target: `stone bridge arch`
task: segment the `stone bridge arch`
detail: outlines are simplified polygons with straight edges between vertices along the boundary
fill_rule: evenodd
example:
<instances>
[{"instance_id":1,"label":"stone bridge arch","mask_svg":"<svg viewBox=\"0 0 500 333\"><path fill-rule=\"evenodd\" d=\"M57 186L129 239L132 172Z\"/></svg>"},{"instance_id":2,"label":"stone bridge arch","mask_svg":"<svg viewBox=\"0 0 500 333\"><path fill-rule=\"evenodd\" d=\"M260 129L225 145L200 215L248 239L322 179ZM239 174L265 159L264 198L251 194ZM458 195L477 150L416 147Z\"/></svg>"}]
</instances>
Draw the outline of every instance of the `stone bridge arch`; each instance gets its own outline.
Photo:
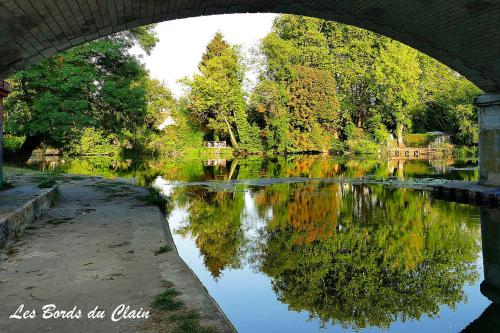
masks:
<instances>
[{"instance_id":1,"label":"stone bridge arch","mask_svg":"<svg viewBox=\"0 0 500 333\"><path fill-rule=\"evenodd\" d=\"M14 72L71 47L117 32L143 25L176 19L204 15L231 13L252 13L265 12L298 14L338 21L367 29L387 36L411 46L433 57L459 72L486 92L500 91L500 11L500 0L290 0L125 0L0 0L0 77L7 77Z\"/></svg>"}]
</instances>

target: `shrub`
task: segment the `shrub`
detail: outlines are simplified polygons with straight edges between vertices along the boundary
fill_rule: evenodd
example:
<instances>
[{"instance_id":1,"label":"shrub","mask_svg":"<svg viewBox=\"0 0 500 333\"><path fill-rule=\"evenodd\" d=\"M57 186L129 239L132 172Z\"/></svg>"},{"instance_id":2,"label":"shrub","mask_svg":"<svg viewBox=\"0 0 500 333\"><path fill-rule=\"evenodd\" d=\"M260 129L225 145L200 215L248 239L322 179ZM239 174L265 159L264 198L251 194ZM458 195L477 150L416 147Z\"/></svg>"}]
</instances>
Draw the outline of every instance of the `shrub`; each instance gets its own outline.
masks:
<instances>
[{"instance_id":1,"label":"shrub","mask_svg":"<svg viewBox=\"0 0 500 333\"><path fill-rule=\"evenodd\" d=\"M380 147L374 142L366 138L361 138L357 139L351 139L347 141L347 145L349 149L350 152L354 154L374 154L378 153Z\"/></svg>"},{"instance_id":2,"label":"shrub","mask_svg":"<svg viewBox=\"0 0 500 333\"><path fill-rule=\"evenodd\" d=\"M73 155L114 155L118 154L120 148L117 139L115 135L106 135L103 131L93 128L85 128L82 133L82 134L78 139L73 141L69 146L69 153Z\"/></svg>"},{"instance_id":3,"label":"shrub","mask_svg":"<svg viewBox=\"0 0 500 333\"><path fill-rule=\"evenodd\" d=\"M21 147L25 140L25 137L21 137L9 135L5 135L3 138L3 147L6 151L14 153L16 151Z\"/></svg>"},{"instance_id":4,"label":"shrub","mask_svg":"<svg viewBox=\"0 0 500 333\"><path fill-rule=\"evenodd\" d=\"M419 148L422 147L426 147L431 143L432 143L435 137L433 135L427 134L409 134L404 137L404 143L409 147L415 147Z\"/></svg>"}]
</instances>

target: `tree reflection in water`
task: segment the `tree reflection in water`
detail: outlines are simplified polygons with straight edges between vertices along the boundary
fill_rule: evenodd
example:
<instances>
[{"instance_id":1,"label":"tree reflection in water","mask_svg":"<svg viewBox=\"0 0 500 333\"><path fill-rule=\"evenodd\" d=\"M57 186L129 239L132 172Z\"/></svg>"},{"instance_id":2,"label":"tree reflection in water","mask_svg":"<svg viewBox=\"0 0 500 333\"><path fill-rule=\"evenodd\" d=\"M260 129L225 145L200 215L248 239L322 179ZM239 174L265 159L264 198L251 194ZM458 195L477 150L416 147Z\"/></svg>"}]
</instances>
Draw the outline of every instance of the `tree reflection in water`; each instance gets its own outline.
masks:
<instances>
[{"instance_id":1,"label":"tree reflection in water","mask_svg":"<svg viewBox=\"0 0 500 333\"><path fill-rule=\"evenodd\" d=\"M476 208L433 200L424 192L373 186L359 186L319 183L298 183L294 184L277 184L231 192L211 192L203 187L179 187L173 198L187 208L189 215L179 233L190 234L196 241L208 269L214 278L219 278L225 269L241 267L246 259L257 270L269 276L278 299L289 306L291 311L307 311L311 318L319 318L325 325L330 323L357 329L372 326L386 328L393 322L437 316L442 304L452 308L465 299L463 286L478 279L476 260L480 249L478 225L470 224L470 216L478 213ZM253 226L252 232L246 232L244 227L247 216L245 200L251 200L257 216L265 222L264 227Z\"/></svg>"},{"instance_id":2,"label":"tree reflection in water","mask_svg":"<svg viewBox=\"0 0 500 333\"><path fill-rule=\"evenodd\" d=\"M226 268L240 268L243 255L244 243L244 235L241 225L241 215L244 204L243 193L239 192L210 192L202 188L190 188L189 211L189 223L178 231L179 234L184 235L190 234L196 239L196 244L204 258L205 265L214 278L219 278L222 271Z\"/></svg>"}]
</instances>

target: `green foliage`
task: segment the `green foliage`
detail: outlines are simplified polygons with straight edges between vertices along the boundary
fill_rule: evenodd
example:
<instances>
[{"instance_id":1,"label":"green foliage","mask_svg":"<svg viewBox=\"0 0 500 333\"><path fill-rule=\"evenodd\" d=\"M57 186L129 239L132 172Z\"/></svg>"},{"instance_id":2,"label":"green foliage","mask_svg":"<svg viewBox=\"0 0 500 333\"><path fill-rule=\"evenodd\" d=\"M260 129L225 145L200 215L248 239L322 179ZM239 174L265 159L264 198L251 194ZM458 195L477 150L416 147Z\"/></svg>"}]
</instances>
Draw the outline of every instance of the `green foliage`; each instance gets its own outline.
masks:
<instances>
[{"instance_id":1,"label":"green foliage","mask_svg":"<svg viewBox=\"0 0 500 333\"><path fill-rule=\"evenodd\" d=\"M157 189L153 188L149 188L148 190L148 194L145 196L139 197L137 198L146 204L152 206L157 206L165 215L169 215L172 209L170 200L169 198L162 195Z\"/></svg>"},{"instance_id":2,"label":"green foliage","mask_svg":"<svg viewBox=\"0 0 500 333\"><path fill-rule=\"evenodd\" d=\"M331 148L333 139L338 137L337 131L339 126L339 120L338 109L339 105L336 93L336 85L333 77L330 72L324 70L301 66L295 66L293 69L293 75L288 86L288 106L290 114L290 122L292 137L294 141L290 150L307 151L316 151L327 152Z\"/></svg>"},{"instance_id":3,"label":"green foliage","mask_svg":"<svg viewBox=\"0 0 500 333\"><path fill-rule=\"evenodd\" d=\"M271 32L262 40L261 51L265 59L265 67L261 68L260 80L250 99L250 119L255 119L260 128L265 146L278 152L290 151L294 152L316 150L315 138L324 137L322 143L332 147L341 147L344 139L348 149L358 151L378 151L377 145L384 146L392 132L399 144L403 145L403 134L412 130L422 132L440 130L453 135L458 144L473 145L477 142L477 112L473 106L473 97L480 93L472 84L452 70L423 54L398 42L371 32L339 23L312 18L281 14L275 21ZM324 95L337 99L338 107L323 108L314 104L314 90L308 82L308 77L312 77L325 92L333 92ZM321 132L321 126L316 126L312 110L326 110L322 114L327 115L332 123L327 132ZM354 139L348 129L351 122L363 136Z\"/></svg>"},{"instance_id":4,"label":"green foliage","mask_svg":"<svg viewBox=\"0 0 500 333\"><path fill-rule=\"evenodd\" d=\"M168 253L172 251L172 248L170 246L166 245L162 246L158 249L158 250L154 252L155 256L162 254Z\"/></svg>"},{"instance_id":5,"label":"green foliage","mask_svg":"<svg viewBox=\"0 0 500 333\"><path fill-rule=\"evenodd\" d=\"M67 153L74 155L92 155L96 156L103 155L115 155L119 153L119 148L117 136L114 134L107 135L101 130L93 128L86 128L82 130L81 135L70 142L67 148Z\"/></svg>"},{"instance_id":6,"label":"green foliage","mask_svg":"<svg viewBox=\"0 0 500 333\"><path fill-rule=\"evenodd\" d=\"M270 80L261 80L250 97L249 117L261 128L261 134L264 146L268 150L274 151L278 153L285 153L290 143L289 126L290 118L287 106L288 95L285 88L278 83Z\"/></svg>"},{"instance_id":7,"label":"green foliage","mask_svg":"<svg viewBox=\"0 0 500 333\"><path fill-rule=\"evenodd\" d=\"M200 322L200 316L198 312L194 310L189 310L185 309L184 302L174 299L181 294L173 288L168 288L161 294L156 297L150 305L156 310L153 315L158 318L153 319L157 322L165 321L170 323L174 323L173 332L178 333L214 333L218 331L210 326L202 326Z\"/></svg>"},{"instance_id":8,"label":"green foliage","mask_svg":"<svg viewBox=\"0 0 500 333\"><path fill-rule=\"evenodd\" d=\"M295 184L274 184L264 187L240 187L231 192L224 190L212 191L199 187L177 187L173 197L179 207L186 207L189 215L179 231L181 235L192 235L204 259L206 268L217 278L225 268L240 266L244 258L250 258L251 267L268 276L279 301L287 305L290 310L300 312L307 311L313 319L320 319L323 324L329 323L351 327L355 330L373 326L386 329L396 320L418 320L424 316L435 317L443 306L453 307L464 300L464 286L477 280L477 256L480 250L480 237L478 225L471 225L469 217L477 212L477 208L434 200L423 192L377 186L356 186L309 182ZM321 160L316 157L287 159L281 157L274 170L270 165L267 171L269 176L292 176L327 177L333 168L329 163L331 158ZM350 160L350 176L365 172L372 173L377 162ZM252 203L258 216L246 214L243 193ZM246 233L242 229L253 222L252 218L266 222ZM244 238L253 237L251 244ZM260 168L252 164L251 169Z\"/></svg>"},{"instance_id":9,"label":"green foliage","mask_svg":"<svg viewBox=\"0 0 500 333\"><path fill-rule=\"evenodd\" d=\"M207 47L199 66L200 74L196 74L192 79L185 79L184 82L190 89L187 108L192 121L207 134L207 138L215 140L229 140L234 148L238 148L238 140L237 135L243 135L243 141L251 140L244 136L249 134L242 126L247 121L246 116L242 117L245 113L246 107L242 85L243 81L243 68L239 60L238 50L223 41L221 33L217 33Z\"/></svg>"},{"instance_id":10,"label":"green foliage","mask_svg":"<svg viewBox=\"0 0 500 333\"><path fill-rule=\"evenodd\" d=\"M477 159L478 155L478 149L477 147L457 146L454 148L453 155L458 158L463 159Z\"/></svg>"},{"instance_id":11,"label":"green foliage","mask_svg":"<svg viewBox=\"0 0 500 333\"><path fill-rule=\"evenodd\" d=\"M25 140L25 137L19 136L9 135L5 135L3 138L3 149L10 152L14 152L18 150L21 147Z\"/></svg>"},{"instance_id":12,"label":"green foliage","mask_svg":"<svg viewBox=\"0 0 500 333\"><path fill-rule=\"evenodd\" d=\"M162 130L157 130L150 132L149 136L145 144L145 150L157 155L166 156L190 155L193 151L196 155L203 148L204 134L191 120L188 114L185 100L180 100L169 108L167 113L163 114L163 118L168 115L175 123Z\"/></svg>"},{"instance_id":13,"label":"green foliage","mask_svg":"<svg viewBox=\"0 0 500 333\"><path fill-rule=\"evenodd\" d=\"M200 316L198 312L194 311L190 311L184 314L175 314L170 317L171 321L178 323L178 326L175 332L178 333L215 333L218 331L213 327L201 326L199 322Z\"/></svg>"},{"instance_id":14,"label":"green foliage","mask_svg":"<svg viewBox=\"0 0 500 333\"><path fill-rule=\"evenodd\" d=\"M419 99L418 81L421 69L418 63L418 52L396 41L387 41L384 46L374 64L375 70L374 79L376 83L374 86L375 95L379 103L378 107L380 114L384 115L384 118L389 120L389 126L396 131L398 144L403 145L403 130L411 126L412 113L416 110Z\"/></svg>"},{"instance_id":15,"label":"green foliage","mask_svg":"<svg viewBox=\"0 0 500 333\"><path fill-rule=\"evenodd\" d=\"M154 25L149 25L135 28L128 31L122 33L130 40L134 42L140 46L146 53L146 54L151 55L152 50L154 49L159 41L159 39L156 34L155 29L156 25L152 24Z\"/></svg>"},{"instance_id":16,"label":"green foliage","mask_svg":"<svg viewBox=\"0 0 500 333\"><path fill-rule=\"evenodd\" d=\"M343 192L338 185L325 185L318 188L308 185L296 185L291 195L275 189L260 190L256 201L264 205L258 209L264 214L272 205L273 213L264 239L259 242L262 246L256 256L261 270L273 279L273 288L279 299L296 312L309 311L311 318L318 318L325 323L330 322L359 329L371 326L386 328L396 319L408 320L417 319L424 315L436 316L442 303L452 307L464 299L462 287L478 278L475 272L475 257L479 250L479 240L460 221L465 222L470 211L457 205L431 204L426 197L414 192L401 190L384 190L380 187L362 187ZM319 190L321 195L312 195Z\"/></svg>"},{"instance_id":17,"label":"green foliage","mask_svg":"<svg viewBox=\"0 0 500 333\"><path fill-rule=\"evenodd\" d=\"M183 302L175 299L176 295L177 296L181 294L171 287L164 291L164 292L157 296L155 298L151 304L151 306L155 309L168 311L180 309L183 305Z\"/></svg>"},{"instance_id":18,"label":"green foliage","mask_svg":"<svg viewBox=\"0 0 500 333\"><path fill-rule=\"evenodd\" d=\"M477 112L472 101L481 91L457 73L416 50L378 34L332 21L291 15L280 15L275 19L271 32L261 40L260 51L265 61L259 69L258 82L248 98L244 89L245 67L238 47L229 44L219 31L210 41L199 63L199 73L183 80L188 90L187 95L177 100L162 82L151 79L141 63L129 51L133 45L139 45L149 55L158 42L153 25L138 28L94 41L62 53L16 74L12 80L14 91L6 101L6 150L20 152L43 144L59 148L71 154L115 154L132 151L141 154L187 156L207 154L202 148L204 141L219 140L229 142L236 152L252 153L351 152L358 154L379 152L393 135L402 146L404 134L439 130L452 134L454 143L471 147L478 143ZM161 131L158 126L169 118L174 122ZM221 154L233 154L230 149Z\"/></svg>"},{"instance_id":19,"label":"green foliage","mask_svg":"<svg viewBox=\"0 0 500 333\"><path fill-rule=\"evenodd\" d=\"M421 82L423 93L423 105L421 105L415 117L414 123L416 131L424 132L431 130L437 130L452 134L454 142L459 145L476 146L478 142L477 109L474 105L473 100L482 92L467 80L442 64L426 56L421 56L420 61L423 75Z\"/></svg>"},{"instance_id":20,"label":"green foliage","mask_svg":"<svg viewBox=\"0 0 500 333\"><path fill-rule=\"evenodd\" d=\"M42 176L36 177L35 181L38 187L43 189L44 188L51 188L57 184L57 181L55 177L50 175L44 175Z\"/></svg>"},{"instance_id":21,"label":"green foliage","mask_svg":"<svg viewBox=\"0 0 500 333\"><path fill-rule=\"evenodd\" d=\"M106 137L113 134L124 140L128 134L143 125L146 111L146 99L144 86L140 83L147 74L141 63L128 52L135 42L140 40L150 50L154 43L144 41L153 28L141 28L132 32L119 34L94 41L61 53L14 75L12 79L13 92L6 100L6 133L13 135L26 137L25 144L33 147L26 147L32 149L42 142L58 148L67 148L78 140L88 128L93 128ZM89 147L80 147L85 151Z\"/></svg>"},{"instance_id":22,"label":"green foliage","mask_svg":"<svg viewBox=\"0 0 500 333\"><path fill-rule=\"evenodd\" d=\"M407 146L412 147L426 147L434 141L435 137L435 136L428 134L409 134L404 137L404 141Z\"/></svg>"},{"instance_id":23,"label":"green foliage","mask_svg":"<svg viewBox=\"0 0 500 333\"><path fill-rule=\"evenodd\" d=\"M0 185L0 191L8 190L11 189L15 187L14 184L9 181L5 180L3 180L3 181Z\"/></svg>"},{"instance_id":24,"label":"green foliage","mask_svg":"<svg viewBox=\"0 0 500 333\"><path fill-rule=\"evenodd\" d=\"M244 206L244 202L243 193L213 192L200 188L196 190L196 197L189 198L189 223L184 227L178 231L182 235L190 234L195 240L203 257L206 266L214 278L219 278L225 268L240 268L242 259L240 249L244 243L243 230L240 225L241 223L241 212Z\"/></svg>"}]
</instances>

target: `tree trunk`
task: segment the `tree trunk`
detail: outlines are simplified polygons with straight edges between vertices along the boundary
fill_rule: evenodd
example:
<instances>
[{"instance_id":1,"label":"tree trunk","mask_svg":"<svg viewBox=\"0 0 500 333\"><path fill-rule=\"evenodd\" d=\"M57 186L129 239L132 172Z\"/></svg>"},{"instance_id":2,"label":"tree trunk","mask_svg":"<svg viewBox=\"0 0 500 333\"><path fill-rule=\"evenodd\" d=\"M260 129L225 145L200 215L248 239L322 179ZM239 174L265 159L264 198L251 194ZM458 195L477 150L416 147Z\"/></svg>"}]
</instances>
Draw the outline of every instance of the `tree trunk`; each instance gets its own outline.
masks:
<instances>
[{"instance_id":1,"label":"tree trunk","mask_svg":"<svg viewBox=\"0 0 500 333\"><path fill-rule=\"evenodd\" d=\"M400 148L404 147L403 134L403 125L399 124L398 123L396 131L398 147Z\"/></svg>"},{"instance_id":2,"label":"tree trunk","mask_svg":"<svg viewBox=\"0 0 500 333\"><path fill-rule=\"evenodd\" d=\"M42 137L40 136L28 136L23 144L20 148L15 154L13 160L17 163L24 163L28 161L32 154L33 150L40 146L40 145L42 141Z\"/></svg>"},{"instance_id":3,"label":"tree trunk","mask_svg":"<svg viewBox=\"0 0 500 333\"><path fill-rule=\"evenodd\" d=\"M229 133L230 137L231 143L232 144L234 148L238 148L238 144L235 136L233 132L230 124L226 118L224 116L224 121L225 121L228 128Z\"/></svg>"}]
</instances>

